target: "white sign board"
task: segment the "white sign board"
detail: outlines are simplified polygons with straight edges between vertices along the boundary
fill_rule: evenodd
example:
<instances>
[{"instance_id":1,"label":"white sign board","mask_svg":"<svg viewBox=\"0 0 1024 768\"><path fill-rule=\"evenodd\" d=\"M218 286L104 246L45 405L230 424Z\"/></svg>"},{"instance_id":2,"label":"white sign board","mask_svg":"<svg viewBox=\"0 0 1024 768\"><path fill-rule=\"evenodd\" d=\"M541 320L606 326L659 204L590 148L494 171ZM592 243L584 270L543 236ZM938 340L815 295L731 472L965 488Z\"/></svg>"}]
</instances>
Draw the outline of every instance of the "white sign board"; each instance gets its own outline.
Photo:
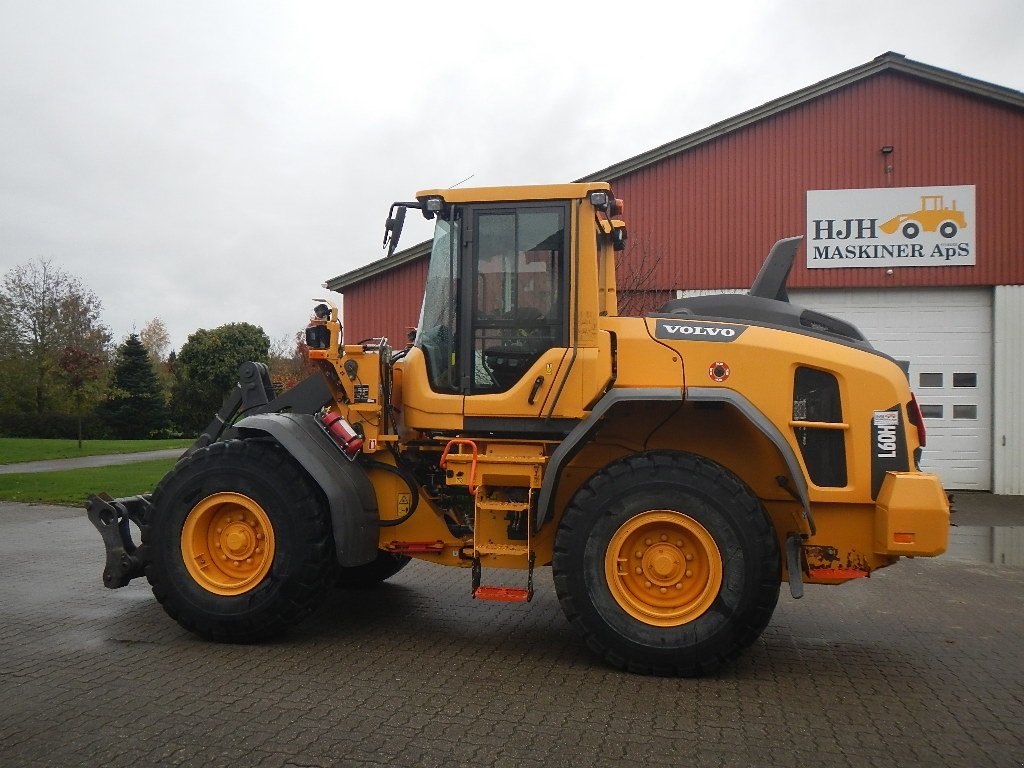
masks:
<instances>
[{"instance_id":1,"label":"white sign board","mask_svg":"<svg viewBox=\"0 0 1024 768\"><path fill-rule=\"evenodd\" d=\"M975 189L974 185L836 190L812 190L807 192L807 268L858 267L970 266L975 264L976 252Z\"/></svg>"}]
</instances>

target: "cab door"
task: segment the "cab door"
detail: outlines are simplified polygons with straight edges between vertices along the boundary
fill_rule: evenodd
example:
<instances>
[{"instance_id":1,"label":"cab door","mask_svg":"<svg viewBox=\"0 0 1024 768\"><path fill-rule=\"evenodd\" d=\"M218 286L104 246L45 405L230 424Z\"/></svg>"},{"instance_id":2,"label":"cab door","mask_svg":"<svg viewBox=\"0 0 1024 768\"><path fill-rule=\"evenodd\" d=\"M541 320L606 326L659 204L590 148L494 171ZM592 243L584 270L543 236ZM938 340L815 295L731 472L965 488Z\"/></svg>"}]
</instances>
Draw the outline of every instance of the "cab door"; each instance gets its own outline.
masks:
<instances>
[{"instance_id":1,"label":"cab door","mask_svg":"<svg viewBox=\"0 0 1024 768\"><path fill-rule=\"evenodd\" d=\"M557 202L472 206L465 210L464 269L459 304L464 308L460 324L461 388L464 394L465 429L528 432L543 428L536 422L546 404L557 395L559 379L564 376L568 351L568 302L569 205Z\"/></svg>"}]
</instances>

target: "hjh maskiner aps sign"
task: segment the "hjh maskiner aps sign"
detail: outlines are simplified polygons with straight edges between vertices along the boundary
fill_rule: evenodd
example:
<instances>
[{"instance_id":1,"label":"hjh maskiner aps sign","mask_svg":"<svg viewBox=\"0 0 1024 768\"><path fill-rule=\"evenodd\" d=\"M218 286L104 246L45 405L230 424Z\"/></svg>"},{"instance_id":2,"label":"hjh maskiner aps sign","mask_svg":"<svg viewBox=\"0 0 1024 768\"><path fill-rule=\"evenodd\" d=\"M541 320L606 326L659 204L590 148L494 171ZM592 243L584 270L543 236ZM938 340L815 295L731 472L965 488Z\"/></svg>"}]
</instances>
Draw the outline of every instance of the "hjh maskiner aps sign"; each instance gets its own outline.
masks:
<instances>
[{"instance_id":1,"label":"hjh maskiner aps sign","mask_svg":"<svg viewBox=\"0 0 1024 768\"><path fill-rule=\"evenodd\" d=\"M807 268L925 266L954 266L975 265L976 255L975 186L967 185L843 190L812 190L807 192Z\"/></svg>"}]
</instances>

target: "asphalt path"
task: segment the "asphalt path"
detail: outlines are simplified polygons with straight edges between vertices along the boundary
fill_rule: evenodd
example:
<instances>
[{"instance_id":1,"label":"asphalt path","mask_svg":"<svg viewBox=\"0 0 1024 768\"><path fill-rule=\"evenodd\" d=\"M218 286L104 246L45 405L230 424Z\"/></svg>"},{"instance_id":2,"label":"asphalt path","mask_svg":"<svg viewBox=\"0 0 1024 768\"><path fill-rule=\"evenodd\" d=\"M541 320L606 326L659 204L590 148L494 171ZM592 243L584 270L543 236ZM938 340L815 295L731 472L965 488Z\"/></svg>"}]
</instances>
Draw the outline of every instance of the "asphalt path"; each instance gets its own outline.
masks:
<instances>
[{"instance_id":1,"label":"asphalt path","mask_svg":"<svg viewBox=\"0 0 1024 768\"><path fill-rule=\"evenodd\" d=\"M104 455L28 462L0 465L0 474L35 473L61 471L75 469L100 467L125 464L165 458L175 458L184 453L184 449L177 448L133 453Z\"/></svg>"}]
</instances>

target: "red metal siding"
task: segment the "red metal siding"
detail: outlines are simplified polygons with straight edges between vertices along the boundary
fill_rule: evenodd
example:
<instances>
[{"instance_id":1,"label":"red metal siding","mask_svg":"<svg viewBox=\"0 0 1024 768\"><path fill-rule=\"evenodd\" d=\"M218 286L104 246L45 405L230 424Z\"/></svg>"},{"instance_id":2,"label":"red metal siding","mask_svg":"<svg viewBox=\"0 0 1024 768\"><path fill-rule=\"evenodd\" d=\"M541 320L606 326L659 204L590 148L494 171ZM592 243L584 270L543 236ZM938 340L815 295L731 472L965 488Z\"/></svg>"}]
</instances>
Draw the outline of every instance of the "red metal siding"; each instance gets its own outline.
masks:
<instances>
[{"instance_id":1,"label":"red metal siding","mask_svg":"<svg viewBox=\"0 0 1024 768\"><path fill-rule=\"evenodd\" d=\"M896 72L883 72L612 180L616 195L625 199L630 248L619 262L620 286L627 287L629 265L642 259L658 261L654 278L639 288L653 296L678 289L747 288L773 242L781 237L804 233L807 190L954 185L976 185L976 266L896 268L890 277L884 268L840 268L807 270L803 245L789 281L792 287L871 287L958 286L1024 284L1024 112L969 93ZM418 318L427 263L422 258L344 289L344 315L347 341L386 334L398 348ZM890 175L880 147L893 145Z\"/></svg>"},{"instance_id":2,"label":"red metal siding","mask_svg":"<svg viewBox=\"0 0 1024 768\"><path fill-rule=\"evenodd\" d=\"M836 91L612 181L616 195L625 199L633 259L645 251L659 261L655 289L739 288L748 286L773 242L781 237L805 233L806 190L976 184L977 232L977 264L972 267L925 267L896 269L890 277L880 268L807 269L802 246L789 285L796 287L960 286L964 285L1024 284L1024 112L969 94L889 71ZM893 145L892 174L884 173L883 145Z\"/></svg>"},{"instance_id":3,"label":"red metal siding","mask_svg":"<svg viewBox=\"0 0 1024 768\"><path fill-rule=\"evenodd\" d=\"M346 343L354 343L365 338L387 336L393 349L399 349L405 346L409 328L415 327L418 321L426 275L427 263L426 258L404 264L392 270L377 275L356 285L347 287L343 293L343 310L344 334Z\"/></svg>"}]
</instances>

